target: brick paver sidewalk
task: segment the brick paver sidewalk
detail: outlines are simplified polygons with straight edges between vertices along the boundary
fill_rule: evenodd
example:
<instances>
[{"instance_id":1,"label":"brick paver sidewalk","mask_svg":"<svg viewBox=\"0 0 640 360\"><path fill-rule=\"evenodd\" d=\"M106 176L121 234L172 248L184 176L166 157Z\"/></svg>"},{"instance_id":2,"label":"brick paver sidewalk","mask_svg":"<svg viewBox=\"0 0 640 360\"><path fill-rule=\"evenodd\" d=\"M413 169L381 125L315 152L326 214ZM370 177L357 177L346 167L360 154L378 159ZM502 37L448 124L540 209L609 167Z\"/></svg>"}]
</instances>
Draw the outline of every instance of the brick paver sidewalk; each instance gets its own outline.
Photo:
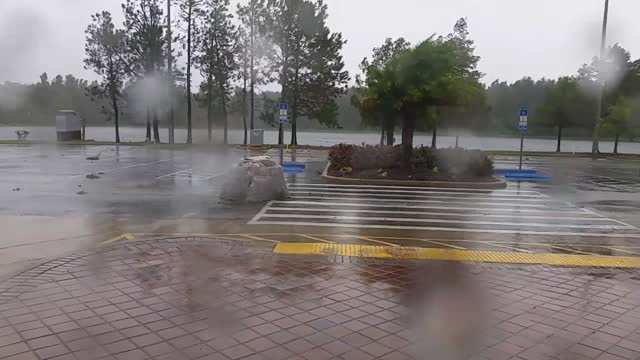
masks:
<instances>
[{"instance_id":1,"label":"brick paver sidewalk","mask_svg":"<svg viewBox=\"0 0 640 360\"><path fill-rule=\"evenodd\" d=\"M168 239L118 244L89 253L52 261L10 280L0 288L0 359L332 359L461 359L470 351L473 359L640 359L640 276L636 270L579 269L425 261L387 260L272 255L269 248L208 239Z\"/></svg>"}]
</instances>

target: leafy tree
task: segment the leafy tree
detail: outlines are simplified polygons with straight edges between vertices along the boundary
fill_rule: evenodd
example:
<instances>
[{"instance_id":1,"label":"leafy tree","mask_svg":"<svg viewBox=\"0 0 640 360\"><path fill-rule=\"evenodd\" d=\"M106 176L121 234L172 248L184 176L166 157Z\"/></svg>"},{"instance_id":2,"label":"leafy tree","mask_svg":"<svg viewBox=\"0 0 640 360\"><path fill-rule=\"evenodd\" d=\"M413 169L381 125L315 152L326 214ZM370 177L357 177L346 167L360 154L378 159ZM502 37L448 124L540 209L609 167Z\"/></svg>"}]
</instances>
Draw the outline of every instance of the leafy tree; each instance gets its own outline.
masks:
<instances>
[{"instance_id":1,"label":"leafy tree","mask_svg":"<svg viewBox=\"0 0 640 360\"><path fill-rule=\"evenodd\" d=\"M301 117L319 120L323 125L334 127L338 125L336 121L335 99L345 92L349 74L344 69L344 63L340 52L345 42L341 33L332 33L326 25L327 16L327 5L321 0L315 2L308 0L268 0L264 29L273 46L269 52L269 62L274 73L279 75L278 81L281 87L282 102L289 102L292 131L291 145L297 145L297 120ZM278 141L282 144L282 130Z\"/></svg>"},{"instance_id":2,"label":"leafy tree","mask_svg":"<svg viewBox=\"0 0 640 360\"><path fill-rule=\"evenodd\" d=\"M365 57L359 66L365 78L363 79L359 73L356 77L356 93L351 97L352 105L359 109L362 118L365 124L372 126L381 126L381 146L386 141L386 145L393 145L394 141L394 129L398 119L393 110L393 105L388 98L377 98L375 93L371 92L367 93L367 89L373 90L372 86L377 85L372 83L367 86L366 80L370 71L373 72L370 80L375 81L377 73L384 65L393 58L410 48L411 44L403 38L399 38L395 40L391 38L387 38L384 44L373 49L372 61Z\"/></svg>"},{"instance_id":3,"label":"leafy tree","mask_svg":"<svg viewBox=\"0 0 640 360\"><path fill-rule=\"evenodd\" d=\"M579 71L579 76L595 83L596 94L602 96L601 102L597 104L599 106L594 113L593 144L592 149L593 153L599 153L599 132L606 114L605 110L610 109L613 104L620 95L623 95L624 89L622 85L627 77L631 66L629 52L616 43L608 48L603 59L598 57L594 57L590 65L583 65Z\"/></svg>"},{"instance_id":4,"label":"leafy tree","mask_svg":"<svg viewBox=\"0 0 640 360\"><path fill-rule=\"evenodd\" d=\"M126 61L127 54L126 43L126 35L123 30L115 29L111 14L105 11L91 16L92 22L86 29L86 41L85 50L86 56L84 60L85 68L94 70L101 78L101 82L91 87L90 92L92 96L101 98L108 97L110 101L111 111L114 117L115 137L116 142L120 143L119 123L120 117L119 102L123 95L123 89L128 67ZM64 86L77 86L78 82L73 76L68 75Z\"/></svg>"},{"instance_id":5,"label":"leafy tree","mask_svg":"<svg viewBox=\"0 0 640 360\"><path fill-rule=\"evenodd\" d=\"M473 53L472 42L466 39L466 21L462 19L456 23L453 34L446 37L431 37L414 47L388 62L380 75L386 85L385 95L392 99L394 107L402 119L402 133L403 155L405 166L409 167L413 146L413 135L419 121L425 122L435 130L438 125L437 109L446 106L460 106L468 103L484 90L478 81L480 74L475 68L479 59Z\"/></svg>"},{"instance_id":6,"label":"leafy tree","mask_svg":"<svg viewBox=\"0 0 640 360\"><path fill-rule=\"evenodd\" d=\"M163 13L157 0L127 0L122 6L124 14L124 22L127 38L128 49L133 57L131 72L139 77L158 78L165 64L165 39L163 26L165 22ZM151 141L151 118L153 117L154 142L160 143L158 108L148 108L146 112L147 124L147 131L146 140Z\"/></svg>"},{"instance_id":7,"label":"leafy tree","mask_svg":"<svg viewBox=\"0 0 640 360\"><path fill-rule=\"evenodd\" d=\"M602 128L605 133L613 134L615 137L614 154L618 154L619 139L621 134L629 134L632 138L631 132L635 129L631 121L631 109L632 103L624 97L620 97L615 104L611 106L603 123Z\"/></svg>"},{"instance_id":8,"label":"leafy tree","mask_svg":"<svg viewBox=\"0 0 640 360\"><path fill-rule=\"evenodd\" d=\"M182 38L183 46L187 52L186 61L187 61L186 72L187 111L187 143L192 144L192 93L191 89L192 75L191 71L193 60L193 50L196 39L195 31L197 28L196 24L197 18L200 13L200 7L202 3L202 0L180 0L179 4L180 8L180 16L185 28L186 36Z\"/></svg>"},{"instance_id":9,"label":"leafy tree","mask_svg":"<svg viewBox=\"0 0 640 360\"><path fill-rule=\"evenodd\" d=\"M262 109L259 115L259 119L266 125L275 126L278 120L279 111L278 104L277 100L270 97L263 93L261 99L262 105Z\"/></svg>"},{"instance_id":10,"label":"leafy tree","mask_svg":"<svg viewBox=\"0 0 640 360\"><path fill-rule=\"evenodd\" d=\"M545 126L554 127L558 129L557 138L557 146L556 153L561 151L562 130L579 124L580 120L584 114L582 106L585 102L578 88L577 82L576 78L564 77L559 79L556 83L547 87L544 102L536 111L538 114L534 116L535 122Z\"/></svg>"},{"instance_id":11,"label":"leafy tree","mask_svg":"<svg viewBox=\"0 0 640 360\"><path fill-rule=\"evenodd\" d=\"M516 132L519 110L523 108L536 109L544 102L545 88L554 82L550 80L542 79L535 81L529 77L525 77L510 84L496 80L489 86L485 93L488 104L491 110L489 117L489 122L492 128L499 131ZM529 131L535 131L535 128Z\"/></svg>"},{"instance_id":12,"label":"leafy tree","mask_svg":"<svg viewBox=\"0 0 640 360\"><path fill-rule=\"evenodd\" d=\"M231 92L231 82L236 65L236 46L237 32L236 28L232 23L232 16L229 10L229 0L206 0L203 5L204 11L202 22L201 36L196 61L201 70L206 76L204 87L209 101L208 106L213 106L213 99L219 100L217 106L222 118L224 129L224 143L228 143L228 103ZM209 111L209 139L211 142L211 111Z\"/></svg>"}]
</instances>

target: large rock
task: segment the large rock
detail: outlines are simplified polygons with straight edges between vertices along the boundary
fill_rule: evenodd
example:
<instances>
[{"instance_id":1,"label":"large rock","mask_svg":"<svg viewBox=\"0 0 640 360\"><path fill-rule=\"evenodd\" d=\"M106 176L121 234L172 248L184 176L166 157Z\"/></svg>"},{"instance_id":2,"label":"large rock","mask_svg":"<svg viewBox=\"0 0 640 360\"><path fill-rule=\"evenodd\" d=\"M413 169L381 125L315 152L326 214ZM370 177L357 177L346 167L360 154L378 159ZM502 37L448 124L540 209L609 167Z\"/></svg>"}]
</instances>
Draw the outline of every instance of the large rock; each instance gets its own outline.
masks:
<instances>
[{"instance_id":1,"label":"large rock","mask_svg":"<svg viewBox=\"0 0 640 360\"><path fill-rule=\"evenodd\" d=\"M221 193L220 198L225 201L242 202L261 202L273 200L281 200L286 199L288 195L286 183L283 172L281 167L279 166L267 156L261 156L257 157L249 157L242 160L237 166L233 168L226 174Z\"/></svg>"}]
</instances>

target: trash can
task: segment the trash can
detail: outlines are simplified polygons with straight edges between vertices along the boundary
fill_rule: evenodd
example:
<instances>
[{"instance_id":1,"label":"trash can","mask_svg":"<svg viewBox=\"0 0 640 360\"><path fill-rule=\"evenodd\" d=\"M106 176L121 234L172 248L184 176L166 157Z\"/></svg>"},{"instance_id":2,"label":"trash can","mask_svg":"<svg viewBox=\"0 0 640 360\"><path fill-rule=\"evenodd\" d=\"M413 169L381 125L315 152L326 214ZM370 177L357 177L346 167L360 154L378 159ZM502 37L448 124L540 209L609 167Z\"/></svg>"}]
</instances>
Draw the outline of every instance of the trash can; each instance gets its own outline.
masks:
<instances>
[{"instance_id":1,"label":"trash can","mask_svg":"<svg viewBox=\"0 0 640 360\"><path fill-rule=\"evenodd\" d=\"M253 145L264 145L264 130L260 129L250 130L250 144Z\"/></svg>"},{"instance_id":2,"label":"trash can","mask_svg":"<svg viewBox=\"0 0 640 360\"><path fill-rule=\"evenodd\" d=\"M56 119L57 141L63 141L82 140L82 122L81 118L77 112L72 110L61 110L57 112Z\"/></svg>"}]
</instances>

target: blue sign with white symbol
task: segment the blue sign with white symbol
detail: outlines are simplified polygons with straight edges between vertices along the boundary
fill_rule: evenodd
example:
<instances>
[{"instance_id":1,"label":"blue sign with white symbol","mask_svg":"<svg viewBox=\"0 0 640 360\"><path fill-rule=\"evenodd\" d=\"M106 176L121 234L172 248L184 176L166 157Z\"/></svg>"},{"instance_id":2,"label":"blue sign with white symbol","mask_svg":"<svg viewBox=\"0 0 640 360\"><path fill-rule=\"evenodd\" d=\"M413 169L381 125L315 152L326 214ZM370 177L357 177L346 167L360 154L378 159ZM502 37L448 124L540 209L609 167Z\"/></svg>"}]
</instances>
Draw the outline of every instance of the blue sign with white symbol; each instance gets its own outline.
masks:
<instances>
[{"instance_id":1,"label":"blue sign with white symbol","mask_svg":"<svg viewBox=\"0 0 640 360\"><path fill-rule=\"evenodd\" d=\"M528 109L521 109L520 112L520 117L528 117Z\"/></svg>"},{"instance_id":2,"label":"blue sign with white symbol","mask_svg":"<svg viewBox=\"0 0 640 360\"><path fill-rule=\"evenodd\" d=\"M520 123L518 127L520 131L521 130L528 130L528 126L527 123Z\"/></svg>"},{"instance_id":3,"label":"blue sign with white symbol","mask_svg":"<svg viewBox=\"0 0 640 360\"><path fill-rule=\"evenodd\" d=\"M280 110L288 110L288 103L280 103Z\"/></svg>"}]
</instances>

